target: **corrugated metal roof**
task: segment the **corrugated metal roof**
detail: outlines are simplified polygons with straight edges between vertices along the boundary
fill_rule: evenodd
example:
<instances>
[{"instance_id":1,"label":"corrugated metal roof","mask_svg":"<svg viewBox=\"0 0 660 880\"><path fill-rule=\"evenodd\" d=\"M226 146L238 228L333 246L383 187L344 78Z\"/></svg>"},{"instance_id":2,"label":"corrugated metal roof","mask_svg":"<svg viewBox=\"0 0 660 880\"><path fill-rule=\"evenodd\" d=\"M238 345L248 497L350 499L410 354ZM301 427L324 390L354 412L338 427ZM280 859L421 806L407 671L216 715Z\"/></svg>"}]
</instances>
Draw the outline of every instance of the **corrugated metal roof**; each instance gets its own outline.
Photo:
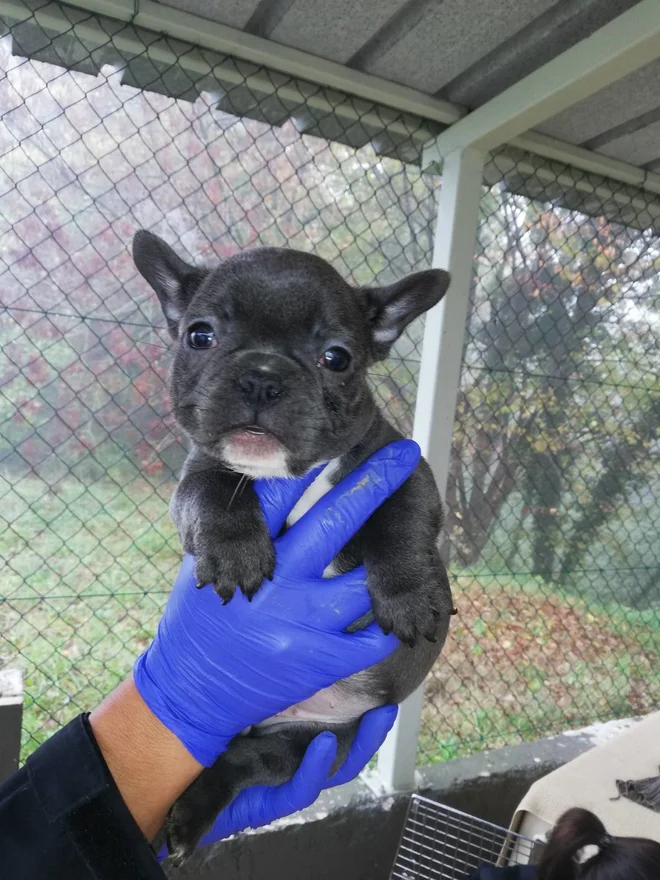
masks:
<instances>
[{"instance_id":1,"label":"corrugated metal roof","mask_svg":"<svg viewBox=\"0 0 660 880\"><path fill-rule=\"evenodd\" d=\"M164 5L175 7L347 66L474 109L637 4L635 0L359 0L227 0L159 0ZM643 68L540 125L541 132L653 170L660 168L660 60Z\"/></svg>"},{"instance_id":2,"label":"corrugated metal roof","mask_svg":"<svg viewBox=\"0 0 660 880\"><path fill-rule=\"evenodd\" d=\"M363 74L372 74L444 102L448 108L475 109L634 6L636 0L359 0L159 0L155 8L170 7L336 63ZM137 30L106 18L91 18L80 9L64 9L65 27L38 26L24 11L45 10L54 22L61 6L41 0L11 0L1 3L4 20L12 31L15 52L95 74L106 62L124 65L123 81L129 84L193 101L203 91L219 91L219 109L277 124L293 117L300 130L359 146L371 141L379 153L419 162L422 145L444 128L443 124L380 107L371 103L207 50L191 51L190 45ZM538 132L653 171L660 170L660 58L539 125ZM131 18L130 0L117 0L116 15ZM88 7L115 9L115 4L91 0ZM117 28L123 28L121 39L106 39ZM134 51L130 33L136 34Z\"/></svg>"}]
</instances>

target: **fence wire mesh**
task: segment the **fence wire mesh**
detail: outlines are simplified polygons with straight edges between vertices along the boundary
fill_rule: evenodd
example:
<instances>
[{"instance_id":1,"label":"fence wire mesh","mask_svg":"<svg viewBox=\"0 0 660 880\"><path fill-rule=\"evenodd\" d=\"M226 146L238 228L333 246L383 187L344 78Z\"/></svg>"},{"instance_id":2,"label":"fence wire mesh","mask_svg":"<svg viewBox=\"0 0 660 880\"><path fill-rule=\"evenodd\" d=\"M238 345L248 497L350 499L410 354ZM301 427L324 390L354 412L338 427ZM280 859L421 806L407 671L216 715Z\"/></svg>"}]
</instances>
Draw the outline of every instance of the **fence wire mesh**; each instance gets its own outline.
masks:
<instances>
[{"instance_id":1,"label":"fence wire mesh","mask_svg":"<svg viewBox=\"0 0 660 880\"><path fill-rule=\"evenodd\" d=\"M138 228L151 228L192 260L211 262L246 246L282 245L315 251L355 283L384 283L430 264L438 175L422 174L417 166L422 144L437 132L431 124L241 62L62 5L0 1L0 193L0 663L25 669L24 756L70 717L92 706L125 675L153 632L181 555L166 509L185 451L167 406L168 340L157 303L132 266L129 241ZM605 718L650 710L660 698L657 523L658 499L657 269L660 264L653 204L624 189L508 154L495 157L488 169L447 502L453 580L460 617L428 685L419 758L437 760ZM404 434L412 429L422 329L419 321L372 376L378 400Z\"/></svg>"},{"instance_id":2,"label":"fence wire mesh","mask_svg":"<svg viewBox=\"0 0 660 880\"><path fill-rule=\"evenodd\" d=\"M212 262L247 246L265 245L314 250L356 283L389 282L430 263L436 179L401 161L415 159L433 130L427 124L236 61L55 4L0 4L5 36L0 39L0 442L0 636L0 663L24 668L26 692L23 757L70 717L92 706L125 675L152 635L181 554L166 508L186 450L168 413L166 385L170 343L157 301L135 270L130 253L131 235L142 227L158 233L191 260ZM375 368L372 378L378 399L406 434L411 430L421 331L419 323L399 343L390 361Z\"/></svg>"},{"instance_id":3,"label":"fence wire mesh","mask_svg":"<svg viewBox=\"0 0 660 880\"><path fill-rule=\"evenodd\" d=\"M660 315L660 203L622 185L509 150L488 163L455 425L446 504L456 601L461 613L428 687L421 744L423 758L435 760L614 718L654 711L660 702L660 547L657 540L660 517L660 383L658 378Z\"/></svg>"}]
</instances>

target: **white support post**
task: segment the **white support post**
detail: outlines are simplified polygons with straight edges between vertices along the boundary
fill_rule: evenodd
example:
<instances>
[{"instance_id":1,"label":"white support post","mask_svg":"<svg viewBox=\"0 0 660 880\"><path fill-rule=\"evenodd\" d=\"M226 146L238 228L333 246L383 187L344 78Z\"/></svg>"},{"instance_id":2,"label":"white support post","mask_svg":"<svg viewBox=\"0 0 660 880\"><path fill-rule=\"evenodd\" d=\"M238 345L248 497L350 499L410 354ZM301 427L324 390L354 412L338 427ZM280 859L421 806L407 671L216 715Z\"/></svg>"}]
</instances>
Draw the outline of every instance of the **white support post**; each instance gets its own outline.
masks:
<instances>
[{"instance_id":1,"label":"white support post","mask_svg":"<svg viewBox=\"0 0 660 880\"><path fill-rule=\"evenodd\" d=\"M451 283L447 295L426 317L413 435L433 470L439 488L444 498L447 484L456 400L459 386L462 354L472 275L472 269L482 189L484 153L471 149L451 153L444 162L438 208L432 266L450 271ZM401 705L395 726L378 754L378 785L389 792L412 790L415 782L416 758L423 700L422 686Z\"/></svg>"},{"instance_id":2,"label":"white support post","mask_svg":"<svg viewBox=\"0 0 660 880\"><path fill-rule=\"evenodd\" d=\"M459 385L461 362L483 182L484 153L473 149L467 149L449 154L443 164L432 266L449 270L451 280L448 292L442 301L427 314L424 335L413 434L433 470L439 488L444 497L447 483L456 398Z\"/></svg>"}]
</instances>

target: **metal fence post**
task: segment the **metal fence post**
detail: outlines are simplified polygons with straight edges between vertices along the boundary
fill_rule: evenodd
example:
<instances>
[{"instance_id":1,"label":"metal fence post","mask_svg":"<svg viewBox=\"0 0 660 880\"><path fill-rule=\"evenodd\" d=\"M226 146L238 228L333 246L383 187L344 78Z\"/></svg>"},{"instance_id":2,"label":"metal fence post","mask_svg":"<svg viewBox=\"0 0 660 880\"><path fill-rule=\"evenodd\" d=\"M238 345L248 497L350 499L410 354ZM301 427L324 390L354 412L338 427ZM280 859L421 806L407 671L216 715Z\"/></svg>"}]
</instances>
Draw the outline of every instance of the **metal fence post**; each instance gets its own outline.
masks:
<instances>
[{"instance_id":1,"label":"metal fence post","mask_svg":"<svg viewBox=\"0 0 660 880\"><path fill-rule=\"evenodd\" d=\"M426 317L413 432L414 437L432 468L439 488L444 498L447 483L456 398L459 385L462 353L470 290L483 175L484 153L470 148L449 154L444 161L438 207L432 266L448 269L452 277L448 295ZM422 686L401 705L395 726L378 754L378 783L387 791L404 791L414 789L416 757L423 701Z\"/></svg>"}]
</instances>

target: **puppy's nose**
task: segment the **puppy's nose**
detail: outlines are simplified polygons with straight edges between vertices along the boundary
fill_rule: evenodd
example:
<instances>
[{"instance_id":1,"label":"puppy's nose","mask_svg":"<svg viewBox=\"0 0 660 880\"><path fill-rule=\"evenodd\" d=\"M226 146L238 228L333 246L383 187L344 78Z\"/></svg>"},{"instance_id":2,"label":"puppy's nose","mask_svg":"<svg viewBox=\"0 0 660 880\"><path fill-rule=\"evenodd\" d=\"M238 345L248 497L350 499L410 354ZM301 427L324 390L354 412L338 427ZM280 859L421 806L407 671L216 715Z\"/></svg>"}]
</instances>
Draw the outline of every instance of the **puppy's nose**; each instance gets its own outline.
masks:
<instances>
[{"instance_id":1,"label":"puppy's nose","mask_svg":"<svg viewBox=\"0 0 660 880\"><path fill-rule=\"evenodd\" d=\"M273 403L282 396L283 390L282 379L266 366L258 368L253 368L240 375L237 381L247 403L254 406L265 406Z\"/></svg>"}]
</instances>

